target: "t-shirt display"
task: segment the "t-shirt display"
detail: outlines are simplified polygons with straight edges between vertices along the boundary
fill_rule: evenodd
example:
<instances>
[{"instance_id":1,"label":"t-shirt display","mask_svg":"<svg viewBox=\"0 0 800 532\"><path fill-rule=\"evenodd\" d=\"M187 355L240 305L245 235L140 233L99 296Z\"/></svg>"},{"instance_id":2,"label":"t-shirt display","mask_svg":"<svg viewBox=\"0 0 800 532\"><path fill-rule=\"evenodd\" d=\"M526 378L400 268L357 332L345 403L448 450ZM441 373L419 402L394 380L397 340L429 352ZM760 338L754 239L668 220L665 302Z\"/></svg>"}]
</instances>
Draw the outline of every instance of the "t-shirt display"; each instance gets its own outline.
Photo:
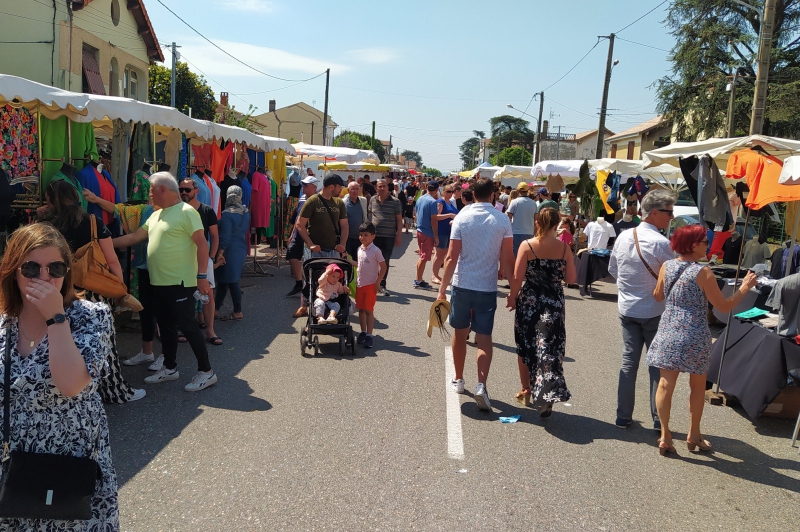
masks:
<instances>
[{"instance_id":1,"label":"t-shirt display","mask_svg":"<svg viewBox=\"0 0 800 532\"><path fill-rule=\"evenodd\" d=\"M777 330L777 334L784 336L794 337L800 333L800 273L790 275L778 281L773 288L771 293L765 304L767 306L774 309L779 309L779 320Z\"/></svg>"},{"instance_id":2,"label":"t-shirt display","mask_svg":"<svg viewBox=\"0 0 800 532\"><path fill-rule=\"evenodd\" d=\"M607 249L609 239L616 236L613 227L604 220L599 220L601 221L590 222L586 227L584 231L587 237L587 248L592 249L598 248L601 249Z\"/></svg>"}]
</instances>

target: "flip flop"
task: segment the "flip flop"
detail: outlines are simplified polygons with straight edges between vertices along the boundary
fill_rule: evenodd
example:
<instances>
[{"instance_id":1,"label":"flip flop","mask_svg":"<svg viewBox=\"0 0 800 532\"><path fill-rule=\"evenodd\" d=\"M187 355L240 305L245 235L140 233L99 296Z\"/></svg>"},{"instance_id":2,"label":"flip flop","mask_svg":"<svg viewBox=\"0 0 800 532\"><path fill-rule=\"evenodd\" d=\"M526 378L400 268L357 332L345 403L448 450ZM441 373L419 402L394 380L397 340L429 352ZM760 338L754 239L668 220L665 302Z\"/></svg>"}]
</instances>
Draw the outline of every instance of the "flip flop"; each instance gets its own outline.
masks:
<instances>
[{"instance_id":1,"label":"flip flop","mask_svg":"<svg viewBox=\"0 0 800 532\"><path fill-rule=\"evenodd\" d=\"M206 329L206 325L203 321L203 323L199 323L199 328L202 329Z\"/></svg>"},{"instance_id":2,"label":"flip flop","mask_svg":"<svg viewBox=\"0 0 800 532\"><path fill-rule=\"evenodd\" d=\"M179 335L178 338L178 342L181 343L187 343L188 341L186 337L182 335Z\"/></svg>"},{"instance_id":3,"label":"flip flop","mask_svg":"<svg viewBox=\"0 0 800 532\"><path fill-rule=\"evenodd\" d=\"M216 336L212 337L205 340L210 344L218 346L223 344L223 342L221 338Z\"/></svg>"},{"instance_id":4,"label":"flip flop","mask_svg":"<svg viewBox=\"0 0 800 532\"><path fill-rule=\"evenodd\" d=\"M239 321L243 319L243 316L238 317L234 314L236 313L231 313L230 315L221 317L221 321Z\"/></svg>"}]
</instances>

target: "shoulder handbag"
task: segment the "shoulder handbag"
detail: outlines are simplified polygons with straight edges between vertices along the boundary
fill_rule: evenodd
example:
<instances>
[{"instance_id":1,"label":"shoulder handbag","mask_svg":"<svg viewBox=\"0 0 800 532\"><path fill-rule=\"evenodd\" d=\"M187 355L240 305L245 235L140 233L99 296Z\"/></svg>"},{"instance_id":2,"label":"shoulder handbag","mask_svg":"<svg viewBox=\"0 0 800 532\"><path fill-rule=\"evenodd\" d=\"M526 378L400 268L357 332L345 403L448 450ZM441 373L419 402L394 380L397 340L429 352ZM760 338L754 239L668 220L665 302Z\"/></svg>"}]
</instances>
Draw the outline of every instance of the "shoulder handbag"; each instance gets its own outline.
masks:
<instances>
[{"instance_id":1,"label":"shoulder handbag","mask_svg":"<svg viewBox=\"0 0 800 532\"><path fill-rule=\"evenodd\" d=\"M336 241L337 245L341 243L341 229L338 222L335 220L331 210L326 200L320 194L318 197L325 207L326 211L328 214L332 223L337 237Z\"/></svg>"},{"instance_id":2,"label":"shoulder handbag","mask_svg":"<svg viewBox=\"0 0 800 532\"><path fill-rule=\"evenodd\" d=\"M646 268L652 276L656 279L658 279L658 276L650 266L644 258L640 248L637 232L637 228L633 228L633 233L635 245L639 257Z\"/></svg>"},{"instance_id":3,"label":"shoulder handbag","mask_svg":"<svg viewBox=\"0 0 800 532\"><path fill-rule=\"evenodd\" d=\"M74 255L72 268L74 285L112 299L120 298L127 294L127 286L111 272L97 237L96 220L95 216L91 214L91 241L77 250Z\"/></svg>"},{"instance_id":4,"label":"shoulder handbag","mask_svg":"<svg viewBox=\"0 0 800 532\"><path fill-rule=\"evenodd\" d=\"M98 464L93 458L68 456L45 453L35 453L16 450L10 451L10 444L11 332L10 319L5 328L4 368L2 477L0 481L0 517L7 518L67 520L89 520L92 516L92 500L101 471ZM95 443L94 457L98 451Z\"/></svg>"}]
</instances>

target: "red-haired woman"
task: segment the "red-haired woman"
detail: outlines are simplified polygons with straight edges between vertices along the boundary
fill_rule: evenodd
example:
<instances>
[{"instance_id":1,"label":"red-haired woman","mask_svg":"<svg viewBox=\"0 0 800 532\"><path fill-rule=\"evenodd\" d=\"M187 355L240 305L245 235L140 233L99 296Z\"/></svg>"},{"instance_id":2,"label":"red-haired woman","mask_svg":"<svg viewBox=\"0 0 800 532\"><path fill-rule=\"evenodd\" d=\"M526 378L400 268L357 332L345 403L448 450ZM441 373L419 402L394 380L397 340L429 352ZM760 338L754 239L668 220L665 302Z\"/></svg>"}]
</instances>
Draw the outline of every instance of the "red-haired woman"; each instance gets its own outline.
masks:
<instances>
[{"instance_id":1,"label":"red-haired woman","mask_svg":"<svg viewBox=\"0 0 800 532\"><path fill-rule=\"evenodd\" d=\"M704 405L706 376L710 363L711 337L707 322L708 302L724 313L735 307L756 283L756 277L751 271L746 275L739 290L729 298L724 297L713 274L708 267L697 263L700 258L704 257L708 242L705 228L699 225L691 225L677 229L671 238L671 247L680 257L666 262L661 267L654 295L657 301L666 300L666 307L661 319L657 333L647 354L647 365L660 368L660 380L656 396L656 405L661 425L661 437L659 441L659 453L664 455L675 451L669 426L672 396L679 373L690 373L690 411L691 425L687 438L687 449L692 451L698 448L703 451L711 451L711 444L704 439L700 431L700 422Z\"/></svg>"}]
</instances>

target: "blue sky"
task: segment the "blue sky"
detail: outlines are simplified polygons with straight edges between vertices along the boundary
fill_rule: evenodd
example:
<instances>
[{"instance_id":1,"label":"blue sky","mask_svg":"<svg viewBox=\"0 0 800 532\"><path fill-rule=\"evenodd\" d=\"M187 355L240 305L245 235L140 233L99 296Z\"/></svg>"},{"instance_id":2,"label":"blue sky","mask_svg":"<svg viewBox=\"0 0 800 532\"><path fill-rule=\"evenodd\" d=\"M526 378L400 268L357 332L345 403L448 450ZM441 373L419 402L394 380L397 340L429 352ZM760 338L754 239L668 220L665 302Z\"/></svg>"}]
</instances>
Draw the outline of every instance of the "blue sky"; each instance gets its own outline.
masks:
<instances>
[{"instance_id":1,"label":"blue sky","mask_svg":"<svg viewBox=\"0 0 800 532\"><path fill-rule=\"evenodd\" d=\"M387 140L391 134L396 148L420 151L426 165L445 171L461 169L458 147L475 129L489 131L488 118L513 112L506 103L525 110L533 94L553 84L596 44L597 36L617 32L663 2L659 0L529 0L525 1L413 0L380 2L353 0L160 0L200 32L244 62L264 72L290 80L306 79L331 67L330 114L339 127L369 133L373 119L377 124L376 136ZM270 99L276 99L279 108L302 100L322 110L324 102L324 76L302 84L269 78L235 62L205 42L155 0L146 0L146 6L160 43L176 42L191 70L205 75L215 94L227 89L232 104L242 111L252 104L265 113ZM607 127L617 133L655 116L654 92L647 86L671 70L666 55L675 42L662 25L668 3L618 34L613 57L621 62L614 68L609 97ZM596 128L609 41L603 39L567 77L545 92L544 118L570 134ZM538 102L532 102L527 112L538 115ZM165 51L167 65L172 59Z\"/></svg>"}]
</instances>

